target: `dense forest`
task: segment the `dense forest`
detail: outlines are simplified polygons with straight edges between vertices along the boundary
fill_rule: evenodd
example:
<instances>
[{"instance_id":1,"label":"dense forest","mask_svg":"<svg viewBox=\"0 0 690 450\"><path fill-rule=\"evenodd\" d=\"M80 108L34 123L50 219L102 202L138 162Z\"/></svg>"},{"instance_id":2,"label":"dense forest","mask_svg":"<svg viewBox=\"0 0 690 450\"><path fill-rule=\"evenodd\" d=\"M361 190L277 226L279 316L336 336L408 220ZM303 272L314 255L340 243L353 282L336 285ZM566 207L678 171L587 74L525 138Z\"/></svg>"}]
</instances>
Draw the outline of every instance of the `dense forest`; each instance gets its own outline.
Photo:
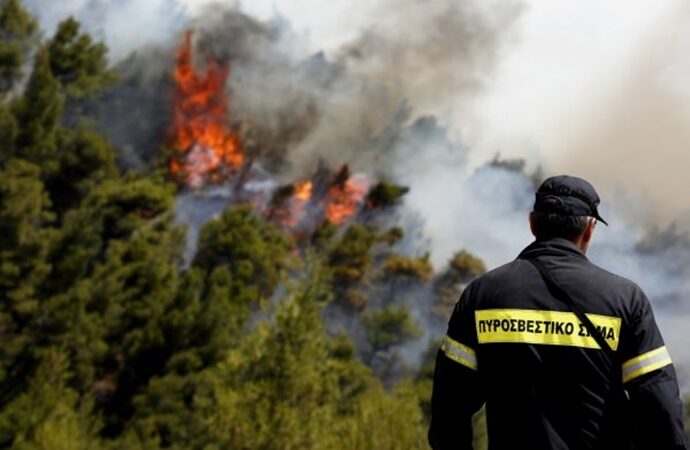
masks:
<instances>
[{"instance_id":1,"label":"dense forest","mask_svg":"<svg viewBox=\"0 0 690 450\"><path fill-rule=\"evenodd\" d=\"M161 136L157 156L135 171L119 163L118 150L100 131L87 105L117 88L122 76L108 64L106 47L82 31L78 21L66 18L48 38L18 0L3 0L0 9L0 172L0 448L33 449L425 449L434 358L442 330L429 338L429 321L440 331L465 284L486 270L483 261L461 248L442 271L434 271L428 254L411 255L398 250L407 231L389 220L409 189L384 179L359 186L347 167L319 172L313 180L281 185L260 208L250 196L240 196L201 228L189 254L187 226L175 218L179 195L225 179L241 180L248 170L238 156L242 136L229 125L216 123L230 148L218 168L200 173L192 172L214 155L194 155L197 144L214 145L179 123L188 111L172 108L168 136ZM188 39L178 54L177 70L169 70L170 97L185 97L186 86L210 86L214 72L224 81L224 68L209 66L209 77L194 78ZM407 358L404 350L413 342L422 342L421 358ZM476 425L477 448L485 447L481 414ZM494 161L514 171L511 162ZM306 192L318 200L303 201Z\"/></svg>"},{"instance_id":2,"label":"dense forest","mask_svg":"<svg viewBox=\"0 0 690 450\"><path fill-rule=\"evenodd\" d=\"M62 21L54 35L46 39L19 0L5 0L0 11L0 88L4 97L0 108L0 297L0 447L24 449L173 448L315 449L338 448L382 449L425 448L434 344L420 366L406 364L397 352L400 346L422 334L402 295L423 287L437 297L440 324L457 296L457 286L484 270L482 261L461 251L443 274L434 274L427 255L412 257L394 253L393 244L403 237L403 230L377 223L376 212L395 207L407 189L381 181L366 191L367 217L339 224L324 219L307 238L279 221L280 207L264 215L240 201L201 228L192 258L185 258L185 227L175 221L176 194L186 186L170 172L166 150L144 170L129 171L117 166L117 150L98 132L82 106L118 83L118 72L108 67L106 47L83 32L75 19ZM361 329L362 340L357 344L345 330L326 324L328 315L341 315ZM376 297L376 308L366 305Z\"/></svg>"}]
</instances>

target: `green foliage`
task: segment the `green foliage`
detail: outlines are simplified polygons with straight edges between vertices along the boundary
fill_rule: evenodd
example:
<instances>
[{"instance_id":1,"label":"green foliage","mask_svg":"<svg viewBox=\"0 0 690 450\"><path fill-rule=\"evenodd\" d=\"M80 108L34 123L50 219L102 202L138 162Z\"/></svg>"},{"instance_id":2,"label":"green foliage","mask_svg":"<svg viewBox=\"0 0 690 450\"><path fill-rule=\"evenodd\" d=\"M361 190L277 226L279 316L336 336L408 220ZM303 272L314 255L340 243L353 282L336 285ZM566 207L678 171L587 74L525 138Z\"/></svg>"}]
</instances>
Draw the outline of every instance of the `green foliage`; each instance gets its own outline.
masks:
<instances>
[{"instance_id":1,"label":"green foliage","mask_svg":"<svg viewBox=\"0 0 690 450\"><path fill-rule=\"evenodd\" d=\"M13 444L11 448L25 450L89 450L101 448L98 436L98 419L92 413L90 402L79 398L78 394L67 386L69 375L67 360L61 353L50 352L45 358L30 382L27 390L8 405L0 413L0 430L13 430Z\"/></svg>"},{"instance_id":2,"label":"green foliage","mask_svg":"<svg viewBox=\"0 0 690 450\"><path fill-rule=\"evenodd\" d=\"M22 96L11 105L11 110L0 109L0 138L4 138L6 148L2 148L0 162L14 156L28 160L41 168L41 177L45 181L55 208L58 213L77 205L87 192L102 181L113 176L116 172L114 153L103 138L83 127L73 130L63 127L66 98L95 93L105 86L110 77L105 56L106 50L104 44L95 44L88 35L79 33L79 23L70 18L60 24L54 38L37 50L32 72Z\"/></svg>"},{"instance_id":3,"label":"green foliage","mask_svg":"<svg viewBox=\"0 0 690 450\"><path fill-rule=\"evenodd\" d=\"M19 127L16 119L7 105L0 103L0 141L2 144L0 147L0 168L15 154L15 142L19 131Z\"/></svg>"},{"instance_id":4,"label":"green foliage","mask_svg":"<svg viewBox=\"0 0 690 450\"><path fill-rule=\"evenodd\" d=\"M22 38L28 37L37 31L37 25L36 21L23 6L21 0L4 0L0 10L0 30L2 30L2 36L3 40Z\"/></svg>"},{"instance_id":5,"label":"green foliage","mask_svg":"<svg viewBox=\"0 0 690 450\"><path fill-rule=\"evenodd\" d=\"M405 234L403 228L395 226L389 229L383 234L381 236L380 240L388 246L392 246L404 238Z\"/></svg>"},{"instance_id":6,"label":"green foliage","mask_svg":"<svg viewBox=\"0 0 690 450\"><path fill-rule=\"evenodd\" d=\"M36 286L48 270L44 260L47 248L46 239L50 234L45 225L52 217L49 211L50 204L42 184L38 178L38 167L21 160L11 160L0 174L0 297L20 302L34 296ZM33 307L18 307L17 313L33 309Z\"/></svg>"},{"instance_id":7,"label":"green foliage","mask_svg":"<svg viewBox=\"0 0 690 450\"><path fill-rule=\"evenodd\" d=\"M329 245L324 244L320 245L327 255L327 264L332 277L332 285L335 295L335 299L338 303L346 306L353 311L363 311L368 303L368 299L361 288L369 282L374 261L374 250L377 245L382 243L388 245L391 240L391 235L395 235L395 230L381 234L374 228L354 224L349 227Z\"/></svg>"},{"instance_id":8,"label":"green foliage","mask_svg":"<svg viewBox=\"0 0 690 450\"><path fill-rule=\"evenodd\" d=\"M80 24L72 16L59 24L56 32L48 46L50 58L50 67L53 74L64 87L70 96L79 97L97 92L113 81L113 74L108 70L106 58L107 48L103 43L94 43L92 39L88 34L80 32Z\"/></svg>"},{"instance_id":9,"label":"green foliage","mask_svg":"<svg viewBox=\"0 0 690 450\"><path fill-rule=\"evenodd\" d=\"M372 208L383 208L396 205L400 203L403 196L409 192L409 188L408 187L396 185L385 181L381 181L372 187L367 195L367 205Z\"/></svg>"},{"instance_id":10,"label":"green foliage","mask_svg":"<svg viewBox=\"0 0 690 450\"><path fill-rule=\"evenodd\" d=\"M429 253L417 258L400 255L392 255L385 260L382 266L382 270L384 278L390 278L401 281L413 281L425 282L431 279L433 271L429 258Z\"/></svg>"},{"instance_id":11,"label":"green foliage","mask_svg":"<svg viewBox=\"0 0 690 450\"><path fill-rule=\"evenodd\" d=\"M366 331L367 339L373 349L373 353L390 349L391 347L403 344L421 335L421 332L411 316L408 309L401 307L395 307L391 306L368 314L363 317L363 323Z\"/></svg>"},{"instance_id":12,"label":"green foliage","mask_svg":"<svg viewBox=\"0 0 690 450\"><path fill-rule=\"evenodd\" d=\"M38 168L28 162L12 159L0 173L0 300L0 332L2 336L2 345L0 345L0 392L14 389L24 381L26 368L32 358L22 357L32 340L29 325L35 316L39 307L39 292L41 284L49 272L50 267L46 260L49 240L53 233L47 225L51 218L49 201L38 176Z\"/></svg>"},{"instance_id":13,"label":"green foliage","mask_svg":"<svg viewBox=\"0 0 690 450\"><path fill-rule=\"evenodd\" d=\"M486 272L486 267L483 261L466 250L461 250L454 255L449 264L449 269L452 273L453 277L459 281L468 281L471 279L479 276Z\"/></svg>"},{"instance_id":14,"label":"green foliage","mask_svg":"<svg viewBox=\"0 0 690 450\"><path fill-rule=\"evenodd\" d=\"M222 436L220 448L254 449L259 448L273 449L284 448L333 448L335 444L333 433L327 430L332 423L339 394L336 374L329 363L329 349L320 317L320 313L326 293L326 279L320 271L312 270L308 277L281 304L276 312L275 325L262 324L244 341L244 345L231 353L218 372L225 387L218 392L220 415L219 428L214 431Z\"/></svg>"},{"instance_id":15,"label":"green foliage","mask_svg":"<svg viewBox=\"0 0 690 450\"><path fill-rule=\"evenodd\" d=\"M435 313L444 318L449 318L453 307L459 299L465 284L480 275L486 272L486 267L483 261L466 250L461 250L455 254L449 262L448 266L434 281L434 288L437 298L437 304L434 309Z\"/></svg>"},{"instance_id":16,"label":"green foliage","mask_svg":"<svg viewBox=\"0 0 690 450\"><path fill-rule=\"evenodd\" d=\"M77 206L86 195L104 181L117 176L117 168L115 162L115 152L108 144L103 137L85 128L80 128L76 130L63 130L58 137L59 159L59 167L55 174L46 180L47 187L51 194L51 198L55 211L62 213L71 208Z\"/></svg>"},{"instance_id":17,"label":"green foliage","mask_svg":"<svg viewBox=\"0 0 690 450\"><path fill-rule=\"evenodd\" d=\"M19 0L4 0L0 8L0 92L4 93L11 90L20 78L26 55L29 50L32 38L37 30L37 23L28 13Z\"/></svg>"},{"instance_id":18,"label":"green foliage","mask_svg":"<svg viewBox=\"0 0 690 450\"><path fill-rule=\"evenodd\" d=\"M407 383L395 388L392 393L388 394L377 384L373 385L367 395L363 396L353 417L347 420L345 429L340 438L340 442L337 448L344 449L428 449L426 437L427 425L416 402L416 393L413 385Z\"/></svg>"},{"instance_id":19,"label":"green foliage","mask_svg":"<svg viewBox=\"0 0 690 450\"><path fill-rule=\"evenodd\" d=\"M41 349L60 348L70 360L71 373L70 383L82 392L93 390L106 413L106 425L117 427L128 415L127 409L133 395L153 375L160 372L170 352L165 339L167 312L176 294L182 237L180 230L172 226L170 213L171 199L169 189L147 180L125 180L105 184L92 192L84 201L82 206L68 214L66 222L53 242L49 257L54 269L43 285L43 291L47 298L41 306L40 320L31 325L34 344Z\"/></svg>"},{"instance_id":20,"label":"green foliage","mask_svg":"<svg viewBox=\"0 0 690 450\"><path fill-rule=\"evenodd\" d=\"M430 420L431 408L431 396L436 358L438 350L441 344L441 340L433 340L430 344L423 356L422 362L420 366L415 380L418 393L418 399L421 409L427 420Z\"/></svg>"},{"instance_id":21,"label":"green foliage","mask_svg":"<svg viewBox=\"0 0 690 450\"><path fill-rule=\"evenodd\" d=\"M207 277L198 269L193 269L185 273L180 286L174 307L169 314L168 332L169 344L178 350L167 363L168 370L177 373L184 374L193 372L216 363L224 357L226 351L234 345L251 313L250 307L252 300L244 286L235 282L231 273L226 267L217 267Z\"/></svg>"},{"instance_id":22,"label":"green foliage","mask_svg":"<svg viewBox=\"0 0 690 450\"><path fill-rule=\"evenodd\" d=\"M370 251L372 247L377 241L377 234L363 225L355 224L349 227L341 238L334 245L329 254L329 264L332 268L335 281L338 284L354 284L363 280L372 262L372 257Z\"/></svg>"},{"instance_id":23,"label":"green foliage","mask_svg":"<svg viewBox=\"0 0 690 450\"><path fill-rule=\"evenodd\" d=\"M338 231L338 227L329 221L324 221L316 228L312 236L312 244L317 250L322 251L326 249Z\"/></svg>"},{"instance_id":24,"label":"green foliage","mask_svg":"<svg viewBox=\"0 0 690 450\"><path fill-rule=\"evenodd\" d=\"M41 47L35 57L33 70L24 94L14 108L14 113L21 127L17 137L17 156L27 160L39 166L44 174L51 175L58 169L57 138L60 117L63 111L64 101L58 80L53 76L50 66L50 56L47 48Z\"/></svg>"},{"instance_id":25,"label":"green foliage","mask_svg":"<svg viewBox=\"0 0 690 450\"><path fill-rule=\"evenodd\" d=\"M417 258L394 254L387 257L383 262L380 268L379 282L388 287L387 303L391 303L397 300L401 300L405 302L410 301L411 295L410 288L414 286L420 286L431 280L433 273L433 268L430 262L428 253ZM398 305L402 302L398 301Z\"/></svg>"},{"instance_id":26,"label":"green foliage","mask_svg":"<svg viewBox=\"0 0 690 450\"><path fill-rule=\"evenodd\" d=\"M248 205L226 210L219 218L210 222L204 226L200 233L198 250L193 264L208 273L218 266L225 266L231 271L233 279L245 286L255 300L265 298L272 293L286 268L286 258L292 243L281 230L258 217Z\"/></svg>"},{"instance_id":27,"label":"green foliage","mask_svg":"<svg viewBox=\"0 0 690 450\"><path fill-rule=\"evenodd\" d=\"M60 292L82 277L88 276L96 264L103 261L110 241L126 239L139 229L154 226L159 222L171 219L173 202L172 194L174 187L161 184L154 179L143 179L130 178L122 180L113 180L105 182L86 197L78 208L73 209L66 213L57 237L52 243L49 257L53 268L47 287L48 292Z\"/></svg>"}]
</instances>

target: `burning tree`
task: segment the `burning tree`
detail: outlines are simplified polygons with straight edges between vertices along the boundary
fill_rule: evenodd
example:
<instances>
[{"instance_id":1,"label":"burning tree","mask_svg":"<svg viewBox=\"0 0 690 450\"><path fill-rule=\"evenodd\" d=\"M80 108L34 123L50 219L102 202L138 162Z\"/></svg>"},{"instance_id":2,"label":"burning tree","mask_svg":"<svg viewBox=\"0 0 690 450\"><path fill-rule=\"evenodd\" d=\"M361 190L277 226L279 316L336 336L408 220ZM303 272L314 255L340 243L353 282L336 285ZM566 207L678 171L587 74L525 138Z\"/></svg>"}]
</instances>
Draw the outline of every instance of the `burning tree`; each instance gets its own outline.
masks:
<instances>
[{"instance_id":1,"label":"burning tree","mask_svg":"<svg viewBox=\"0 0 690 450\"><path fill-rule=\"evenodd\" d=\"M238 134L226 127L228 108L225 86L229 73L229 69L212 58L206 58L206 73L197 74L192 57L192 32L188 31L185 35L183 43L178 51L176 68L173 76L176 88L174 98L172 133L172 145L177 151L170 163L170 169L173 175L192 188L199 188L208 182L216 182L223 179L242 165L244 158Z\"/></svg>"}]
</instances>

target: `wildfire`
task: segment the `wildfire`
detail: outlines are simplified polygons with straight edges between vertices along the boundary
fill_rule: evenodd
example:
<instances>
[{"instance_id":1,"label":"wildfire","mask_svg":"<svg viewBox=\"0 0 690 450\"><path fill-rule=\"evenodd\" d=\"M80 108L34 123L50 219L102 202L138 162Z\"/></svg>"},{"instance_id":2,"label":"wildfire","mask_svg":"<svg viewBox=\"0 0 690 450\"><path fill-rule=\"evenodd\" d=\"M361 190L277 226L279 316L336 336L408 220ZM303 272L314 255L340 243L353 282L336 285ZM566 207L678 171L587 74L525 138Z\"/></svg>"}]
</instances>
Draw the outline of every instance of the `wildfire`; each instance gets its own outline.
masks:
<instances>
[{"instance_id":1,"label":"wildfire","mask_svg":"<svg viewBox=\"0 0 690 450\"><path fill-rule=\"evenodd\" d=\"M233 201L244 201L248 198L256 211L295 233L311 233L322 221L329 221L336 225L341 225L349 218L354 217L362 206L370 182L362 176L352 175L347 164L334 171L322 164L311 179L287 184L271 190L247 190L253 176L259 172L253 162L246 162L238 134L227 126L228 107L225 86L229 73L228 67L210 58L206 59L206 70L202 73L197 73L192 60L192 32L187 32L178 51L173 77L175 86L171 132L171 143L176 152L170 162L170 171L173 176L189 187L200 188L209 183L227 180L233 180Z\"/></svg>"},{"instance_id":2,"label":"wildfire","mask_svg":"<svg viewBox=\"0 0 690 450\"><path fill-rule=\"evenodd\" d=\"M209 57L206 62L206 71L202 75L196 72L192 59L192 32L187 32L178 51L174 79L176 87L173 109L172 145L179 152L171 159L170 168L172 175L181 178L190 187L199 188L207 181L216 182L227 173L241 167L244 158L238 135L226 126L227 112L227 96L225 90L225 83L229 74L228 68Z\"/></svg>"},{"instance_id":3,"label":"wildfire","mask_svg":"<svg viewBox=\"0 0 690 450\"><path fill-rule=\"evenodd\" d=\"M349 178L343 182L334 185L329 189L325 209L325 218L337 226L354 214L361 205L367 190L368 184L365 179L357 179Z\"/></svg>"},{"instance_id":4,"label":"wildfire","mask_svg":"<svg viewBox=\"0 0 690 450\"><path fill-rule=\"evenodd\" d=\"M355 215L364 202L364 198L370 182L362 176L351 176L349 169L346 165L337 171L322 177L318 174L311 180L305 180L281 187L274 192L271 202L266 211L268 217L285 227L293 230L312 227L323 221L327 220L336 225L341 225L349 218Z\"/></svg>"}]
</instances>

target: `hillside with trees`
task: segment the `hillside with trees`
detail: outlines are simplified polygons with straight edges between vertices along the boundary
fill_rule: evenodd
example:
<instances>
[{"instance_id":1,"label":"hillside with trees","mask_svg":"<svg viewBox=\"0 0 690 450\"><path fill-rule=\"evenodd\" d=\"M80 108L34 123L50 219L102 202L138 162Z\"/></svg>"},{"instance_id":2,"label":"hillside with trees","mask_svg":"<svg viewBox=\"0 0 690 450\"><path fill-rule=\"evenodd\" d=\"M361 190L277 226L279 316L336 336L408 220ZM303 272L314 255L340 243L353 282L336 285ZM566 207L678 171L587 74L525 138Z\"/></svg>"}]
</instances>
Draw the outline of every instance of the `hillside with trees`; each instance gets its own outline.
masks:
<instances>
[{"instance_id":1,"label":"hillside with trees","mask_svg":"<svg viewBox=\"0 0 690 450\"><path fill-rule=\"evenodd\" d=\"M132 172L117 166L117 150L95 129L82 105L119 82L117 73L107 65L107 48L83 32L75 19L64 20L53 35L45 39L19 0L4 0L0 9L0 86L3 94L0 106L0 333L0 448L35 449L228 449L425 449L433 350L421 368L406 366L398 356L401 345L420 336L420 326L399 297L412 289L451 289L455 279L434 274L427 256L411 257L394 253L393 244L402 237L403 229L383 228L370 221L338 226L325 221L309 243L243 204L234 205L202 227L192 260L184 260L185 227L175 221L176 194L181 188L156 160L147 170ZM372 188L368 198L373 209L393 207L407 190L384 182ZM326 310L335 308L360 326L364 340L357 344L345 330L335 331L327 323ZM474 263L463 270L469 273L481 266ZM375 297L386 304L370 305Z\"/></svg>"},{"instance_id":2,"label":"hillside with trees","mask_svg":"<svg viewBox=\"0 0 690 450\"><path fill-rule=\"evenodd\" d=\"M118 164L119 150L101 133L90 115L89 101L112 93L123 78L107 61L107 47L84 32L75 18L62 21L53 35L45 37L19 0L2 0L0 10L0 343L0 448L43 450L102 449L425 449L434 358L441 334L430 336L429 323L441 330L466 283L487 270L482 259L460 248L446 266L435 272L428 253L404 253L399 246L407 231L388 220L409 190L385 180L370 185L361 198L365 207L349 221L321 220L310 234L276 219L300 206L294 185L274 194L271 212L261 213L247 200L233 203L200 228L192 256L186 254L188 227L176 219L177 198L186 188L168 169L169 149L161 135L160 155L138 170ZM322 195L345 194L352 186L345 166ZM413 343L427 344L418 361L405 356ZM486 447L481 414L477 418L477 448ZM349 205L342 199L321 209L336 212Z\"/></svg>"}]
</instances>

